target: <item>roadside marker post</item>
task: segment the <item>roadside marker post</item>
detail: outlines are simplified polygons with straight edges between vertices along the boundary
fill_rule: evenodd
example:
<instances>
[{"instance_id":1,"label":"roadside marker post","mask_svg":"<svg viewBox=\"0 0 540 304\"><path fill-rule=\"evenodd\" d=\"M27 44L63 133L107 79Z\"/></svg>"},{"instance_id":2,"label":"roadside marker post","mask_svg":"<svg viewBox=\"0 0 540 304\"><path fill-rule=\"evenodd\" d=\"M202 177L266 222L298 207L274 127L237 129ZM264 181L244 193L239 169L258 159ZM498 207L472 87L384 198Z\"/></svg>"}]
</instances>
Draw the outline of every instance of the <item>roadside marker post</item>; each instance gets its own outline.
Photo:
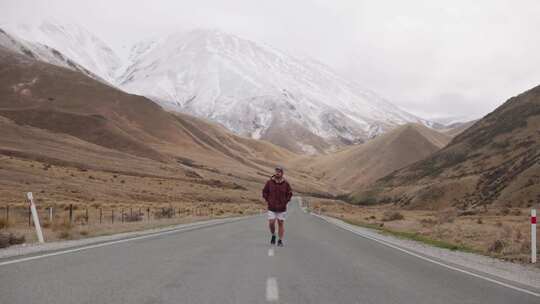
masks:
<instances>
[{"instance_id":1,"label":"roadside marker post","mask_svg":"<svg viewBox=\"0 0 540 304\"><path fill-rule=\"evenodd\" d=\"M39 242L44 244L44 240L41 228L37 211L34 201L33 195L32 192L28 192L27 195L28 200L30 204L30 207L34 224Z\"/></svg>"},{"instance_id":2,"label":"roadside marker post","mask_svg":"<svg viewBox=\"0 0 540 304\"><path fill-rule=\"evenodd\" d=\"M537 220L536 213L536 209L532 209L531 212L531 263L536 263L537 259L537 250L536 231L536 226Z\"/></svg>"}]
</instances>

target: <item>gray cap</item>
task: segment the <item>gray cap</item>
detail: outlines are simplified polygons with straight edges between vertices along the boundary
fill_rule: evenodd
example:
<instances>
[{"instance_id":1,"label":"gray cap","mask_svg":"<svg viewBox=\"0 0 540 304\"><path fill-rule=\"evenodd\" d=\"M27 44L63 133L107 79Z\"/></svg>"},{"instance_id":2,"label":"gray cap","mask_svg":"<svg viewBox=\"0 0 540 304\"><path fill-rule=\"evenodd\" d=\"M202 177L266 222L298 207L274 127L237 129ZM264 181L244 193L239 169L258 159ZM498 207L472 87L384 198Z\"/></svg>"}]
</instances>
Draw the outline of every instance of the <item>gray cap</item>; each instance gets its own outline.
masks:
<instances>
[{"instance_id":1,"label":"gray cap","mask_svg":"<svg viewBox=\"0 0 540 304\"><path fill-rule=\"evenodd\" d=\"M279 171L284 172L283 168L279 166L274 169L277 171Z\"/></svg>"}]
</instances>

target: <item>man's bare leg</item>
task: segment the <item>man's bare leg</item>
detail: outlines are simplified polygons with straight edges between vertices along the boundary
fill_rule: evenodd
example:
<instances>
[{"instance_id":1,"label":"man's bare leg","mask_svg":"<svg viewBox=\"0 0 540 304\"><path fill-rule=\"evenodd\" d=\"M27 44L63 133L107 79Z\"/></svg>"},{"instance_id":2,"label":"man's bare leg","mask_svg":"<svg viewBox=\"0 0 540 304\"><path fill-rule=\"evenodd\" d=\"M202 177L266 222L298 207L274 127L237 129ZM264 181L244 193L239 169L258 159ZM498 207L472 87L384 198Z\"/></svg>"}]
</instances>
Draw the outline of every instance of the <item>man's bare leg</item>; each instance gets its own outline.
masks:
<instances>
[{"instance_id":1,"label":"man's bare leg","mask_svg":"<svg viewBox=\"0 0 540 304\"><path fill-rule=\"evenodd\" d=\"M269 222L269 228L272 235L275 235L275 223L276 219L270 219Z\"/></svg>"},{"instance_id":2,"label":"man's bare leg","mask_svg":"<svg viewBox=\"0 0 540 304\"><path fill-rule=\"evenodd\" d=\"M279 240L282 240L284 236L284 221L278 219L278 234Z\"/></svg>"}]
</instances>

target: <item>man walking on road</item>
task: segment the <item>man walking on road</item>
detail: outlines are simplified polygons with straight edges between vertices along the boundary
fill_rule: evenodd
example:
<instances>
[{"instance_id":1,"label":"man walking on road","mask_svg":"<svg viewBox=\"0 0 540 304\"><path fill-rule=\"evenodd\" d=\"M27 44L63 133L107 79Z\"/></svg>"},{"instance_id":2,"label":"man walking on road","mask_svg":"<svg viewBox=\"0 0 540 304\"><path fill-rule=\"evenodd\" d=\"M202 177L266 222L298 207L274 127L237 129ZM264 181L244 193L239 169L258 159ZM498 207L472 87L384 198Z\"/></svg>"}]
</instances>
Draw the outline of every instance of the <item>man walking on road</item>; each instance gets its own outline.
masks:
<instances>
[{"instance_id":1,"label":"man walking on road","mask_svg":"<svg viewBox=\"0 0 540 304\"><path fill-rule=\"evenodd\" d=\"M268 205L268 212L269 228L272 235L271 240L272 245L276 244L275 225L276 219L278 223L278 235L279 239L277 245L281 247L283 246L284 228L284 223L286 216L287 205L292 197L292 190L290 184L283 178L283 170L280 166L275 169L275 174L266 184L262 192L264 198Z\"/></svg>"}]
</instances>

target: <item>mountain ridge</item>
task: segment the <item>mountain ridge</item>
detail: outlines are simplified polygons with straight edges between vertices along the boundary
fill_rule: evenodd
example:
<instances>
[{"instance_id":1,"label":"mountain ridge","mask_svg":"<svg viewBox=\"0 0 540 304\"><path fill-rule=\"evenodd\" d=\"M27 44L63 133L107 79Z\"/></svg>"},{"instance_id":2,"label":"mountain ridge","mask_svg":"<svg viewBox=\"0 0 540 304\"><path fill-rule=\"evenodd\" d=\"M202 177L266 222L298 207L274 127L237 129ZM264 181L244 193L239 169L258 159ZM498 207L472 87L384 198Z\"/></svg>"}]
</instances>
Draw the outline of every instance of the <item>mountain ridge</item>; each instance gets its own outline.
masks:
<instances>
[{"instance_id":1,"label":"mountain ridge","mask_svg":"<svg viewBox=\"0 0 540 304\"><path fill-rule=\"evenodd\" d=\"M287 147L298 152L314 151L323 152L328 146L361 141L379 134L403 123L412 122L427 122L403 111L373 93L341 77L324 65L306 60L301 60L269 47L216 30L199 29L192 31L176 33L163 40L149 50L144 51L122 77L119 86L129 92L148 96L170 110L189 113L219 122L235 133L250 137L274 140L266 134L272 126L285 125L279 129L303 127L298 133L310 132L317 143L303 143L301 137L294 138L301 144L288 143ZM288 126L288 120L293 124Z\"/></svg>"},{"instance_id":2,"label":"mountain ridge","mask_svg":"<svg viewBox=\"0 0 540 304\"><path fill-rule=\"evenodd\" d=\"M297 153L318 154L332 151L341 146L359 143L388 131L400 125L412 122L430 126L434 124L400 109L371 91L339 75L329 67L313 59L294 57L272 47L214 29L198 29L176 33L155 39L147 39L133 45L130 54L122 60L107 44L82 27L75 24L59 22L53 19L30 25L10 25L9 29L18 37L53 47L66 57L93 74L96 78L134 94L146 96L169 111L187 113L219 123L239 135L270 141ZM289 133L290 138L282 137L283 132ZM122 66L122 61L129 63Z\"/></svg>"},{"instance_id":3,"label":"mountain ridge","mask_svg":"<svg viewBox=\"0 0 540 304\"><path fill-rule=\"evenodd\" d=\"M444 148L423 160L396 171L380 179L373 185L351 193L351 199L358 202L365 201L367 197L372 201L391 201L402 206L412 208L438 208L455 207L465 209L493 204L498 206L527 207L540 202L540 188L534 186L540 182L540 120L540 85L509 99L505 103L458 135Z\"/></svg>"},{"instance_id":4,"label":"mountain ridge","mask_svg":"<svg viewBox=\"0 0 540 304\"><path fill-rule=\"evenodd\" d=\"M168 112L147 98L123 92L76 71L42 62L28 56L17 53L0 46L0 127L3 132L0 138L0 157L12 159L13 166L0 168L1 181L0 188L7 202L15 202L27 185L47 185L47 193L54 193L60 200L76 197L81 192L87 193L86 187L95 183L94 175L87 176L87 180L76 177L90 171L113 178L113 174L126 176L151 189L151 193L139 193L137 188L104 183L87 196L100 196L107 202L121 200L126 201L141 200L158 201L164 203L171 201L170 193L177 193L177 200L222 200L231 202L240 201L246 203L259 202L260 186L272 173L275 166L282 165L282 160L297 157L294 153L265 141L255 140L237 135L220 126L186 114ZM325 186L305 176L301 176L293 171L288 171L288 176L295 184L296 191L308 193L324 193ZM65 180L46 175L50 165L63 172L70 171ZM160 186L162 181L171 185L156 194L153 189ZM64 191L67 183L75 187L77 192ZM210 188L203 191L196 190L194 185L203 185ZM157 185L148 185L147 179L154 179ZM31 163L39 168L27 167ZM206 190L214 192L208 197ZM48 176L38 180L36 176Z\"/></svg>"},{"instance_id":5,"label":"mountain ridge","mask_svg":"<svg viewBox=\"0 0 540 304\"><path fill-rule=\"evenodd\" d=\"M4 24L0 26L6 31L12 35L30 42L38 43L55 49L70 59L110 84L114 85L116 81L116 73L122 68L122 62L114 50L94 34L79 24L72 22L62 22L54 18L48 18L38 22L30 23L8 24Z\"/></svg>"}]
</instances>

